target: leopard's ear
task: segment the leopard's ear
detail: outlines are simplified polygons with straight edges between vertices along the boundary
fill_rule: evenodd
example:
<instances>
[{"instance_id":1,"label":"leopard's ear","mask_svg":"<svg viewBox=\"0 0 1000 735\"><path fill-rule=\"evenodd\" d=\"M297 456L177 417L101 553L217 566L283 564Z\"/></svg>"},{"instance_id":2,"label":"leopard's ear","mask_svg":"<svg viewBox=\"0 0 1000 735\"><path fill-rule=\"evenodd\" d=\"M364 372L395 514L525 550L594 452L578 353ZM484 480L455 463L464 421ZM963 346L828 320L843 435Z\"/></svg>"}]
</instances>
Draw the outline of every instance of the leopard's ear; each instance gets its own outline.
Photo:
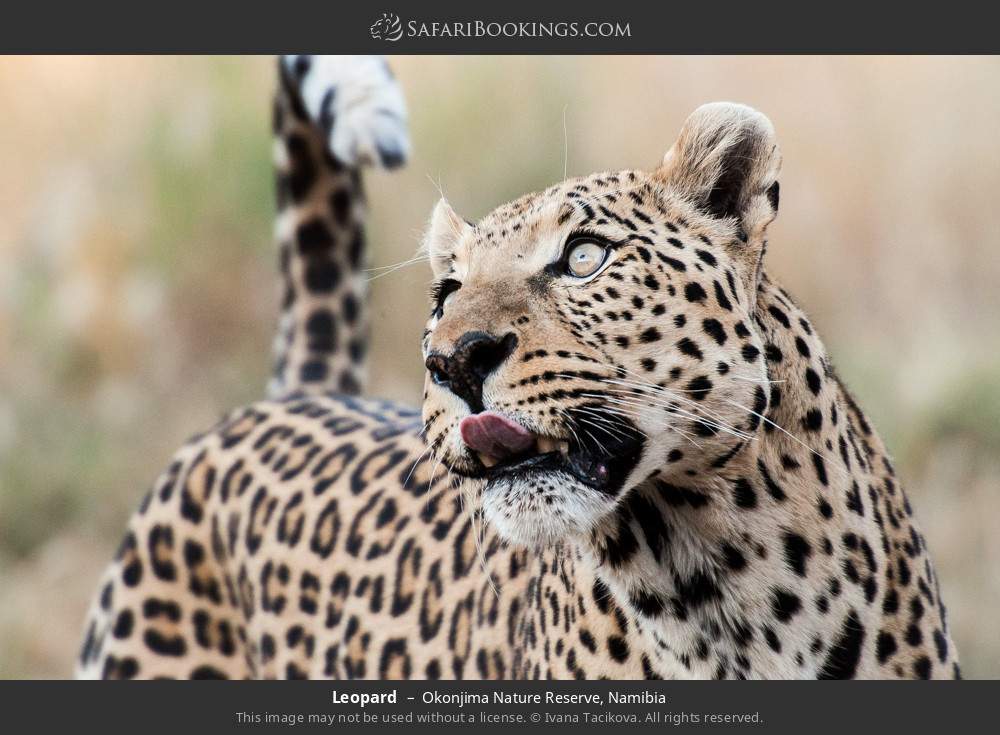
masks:
<instances>
[{"instance_id":1,"label":"leopard's ear","mask_svg":"<svg viewBox=\"0 0 1000 735\"><path fill-rule=\"evenodd\" d=\"M424 239L424 249L429 259L435 278L439 278L451 269L456 251L461 242L471 231L472 227L455 212L446 199L441 198L434 209Z\"/></svg>"},{"instance_id":2,"label":"leopard's ear","mask_svg":"<svg viewBox=\"0 0 1000 735\"><path fill-rule=\"evenodd\" d=\"M750 107L736 103L718 102L704 105L695 110L685 123L677 140L665 156L657 173L671 188L689 198L698 208L716 218L734 219L738 226L738 239L763 247L764 231L777 214L779 188L777 179L782 161L772 124L767 117Z\"/></svg>"}]
</instances>

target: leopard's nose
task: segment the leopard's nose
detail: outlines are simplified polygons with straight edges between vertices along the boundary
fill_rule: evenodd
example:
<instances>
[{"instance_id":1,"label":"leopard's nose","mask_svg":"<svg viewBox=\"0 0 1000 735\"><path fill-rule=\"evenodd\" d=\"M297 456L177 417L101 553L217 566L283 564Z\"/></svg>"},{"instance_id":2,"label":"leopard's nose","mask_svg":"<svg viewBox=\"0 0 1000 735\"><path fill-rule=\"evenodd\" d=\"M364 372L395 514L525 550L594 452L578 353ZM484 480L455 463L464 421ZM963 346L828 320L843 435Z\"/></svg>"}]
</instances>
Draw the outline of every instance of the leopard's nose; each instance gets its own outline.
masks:
<instances>
[{"instance_id":1,"label":"leopard's nose","mask_svg":"<svg viewBox=\"0 0 1000 735\"><path fill-rule=\"evenodd\" d=\"M483 386L486 380L515 350L518 342L515 333L508 333L500 338L481 331L470 331L462 335L456 342L452 354L430 353L425 363L434 382L448 389L467 403L473 414L483 411L482 396Z\"/></svg>"}]
</instances>

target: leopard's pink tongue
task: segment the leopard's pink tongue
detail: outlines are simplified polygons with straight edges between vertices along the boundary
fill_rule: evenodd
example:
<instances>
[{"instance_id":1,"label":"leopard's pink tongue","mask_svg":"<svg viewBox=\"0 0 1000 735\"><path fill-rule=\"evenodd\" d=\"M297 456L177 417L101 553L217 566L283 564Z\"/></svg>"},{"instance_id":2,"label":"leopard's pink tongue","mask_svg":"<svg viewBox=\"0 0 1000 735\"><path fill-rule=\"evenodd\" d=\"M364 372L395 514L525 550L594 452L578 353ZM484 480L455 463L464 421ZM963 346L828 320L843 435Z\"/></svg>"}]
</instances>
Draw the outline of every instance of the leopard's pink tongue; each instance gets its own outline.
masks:
<instances>
[{"instance_id":1,"label":"leopard's pink tongue","mask_svg":"<svg viewBox=\"0 0 1000 735\"><path fill-rule=\"evenodd\" d=\"M464 418L460 424L460 433L465 444L473 450L502 460L530 449L535 444L535 436L520 425L496 413L488 411Z\"/></svg>"}]
</instances>

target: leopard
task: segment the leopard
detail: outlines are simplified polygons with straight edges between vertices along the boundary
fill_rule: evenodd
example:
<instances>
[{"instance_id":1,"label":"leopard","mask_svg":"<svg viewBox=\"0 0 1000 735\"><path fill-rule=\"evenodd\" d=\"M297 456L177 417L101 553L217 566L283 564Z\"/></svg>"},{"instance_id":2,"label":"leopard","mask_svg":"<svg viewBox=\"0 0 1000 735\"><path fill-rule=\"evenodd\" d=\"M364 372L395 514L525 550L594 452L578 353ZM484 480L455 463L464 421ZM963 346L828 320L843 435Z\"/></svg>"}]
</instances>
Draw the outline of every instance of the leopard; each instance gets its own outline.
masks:
<instances>
[{"instance_id":1,"label":"leopard","mask_svg":"<svg viewBox=\"0 0 1000 735\"><path fill-rule=\"evenodd\" d=\"M83 678L572 679L928 679L962 675L928 546L883 441L839 376L810 318L766 271L768 229L778 213L781 155L770 119L741 103L710 103L696 109L655 166L575 177L500 206L476 222L463 219L443 196L431 214L422 247L433 277L429 316L420 341L425 373L422 410L363 396L369 335L362 165L396 167L410 154L405 109L400 87L381 58L294 56L280 59L275 115L278 210L276 229L284 291L273 374L266 399L235 411L184 444L138 505L89 609L75 673Z\"/></svg>"}]
</instances>

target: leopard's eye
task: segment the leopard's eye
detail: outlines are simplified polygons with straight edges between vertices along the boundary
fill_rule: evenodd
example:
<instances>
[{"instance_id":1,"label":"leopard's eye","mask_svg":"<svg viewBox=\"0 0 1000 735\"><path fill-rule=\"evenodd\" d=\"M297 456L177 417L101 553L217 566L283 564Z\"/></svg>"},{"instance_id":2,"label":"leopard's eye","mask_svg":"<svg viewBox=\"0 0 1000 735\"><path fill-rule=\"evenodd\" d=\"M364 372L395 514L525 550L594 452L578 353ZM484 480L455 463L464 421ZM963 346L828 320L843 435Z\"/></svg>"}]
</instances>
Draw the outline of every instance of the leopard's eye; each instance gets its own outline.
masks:
<instances>
[{"instance_id":1,"label":"leopard's eye","mask_svg":"<svg viewBox=\"0 0 1000 735\"><path fill-rule=\"evenodd\" d=\"M434 304L434 313L438 318L442 317L445 309L453 299L455 294L461 287L461 283L454 279L449 278L435 284L431 290L431 297Z\"/></svg>"},{"instance_id":2,"label":"leopard's eye","mask_svg":"<svg viewBox=\"0 0 1000 735\"><path fill-rule=\"evenodd\" d=\"M582 238L571 244L567 253L566 264L567 273L578 278L584 278L592 275L599 269L606 259L608 250L606 246L592 239Z\"/></svg>"}]
</instances>

